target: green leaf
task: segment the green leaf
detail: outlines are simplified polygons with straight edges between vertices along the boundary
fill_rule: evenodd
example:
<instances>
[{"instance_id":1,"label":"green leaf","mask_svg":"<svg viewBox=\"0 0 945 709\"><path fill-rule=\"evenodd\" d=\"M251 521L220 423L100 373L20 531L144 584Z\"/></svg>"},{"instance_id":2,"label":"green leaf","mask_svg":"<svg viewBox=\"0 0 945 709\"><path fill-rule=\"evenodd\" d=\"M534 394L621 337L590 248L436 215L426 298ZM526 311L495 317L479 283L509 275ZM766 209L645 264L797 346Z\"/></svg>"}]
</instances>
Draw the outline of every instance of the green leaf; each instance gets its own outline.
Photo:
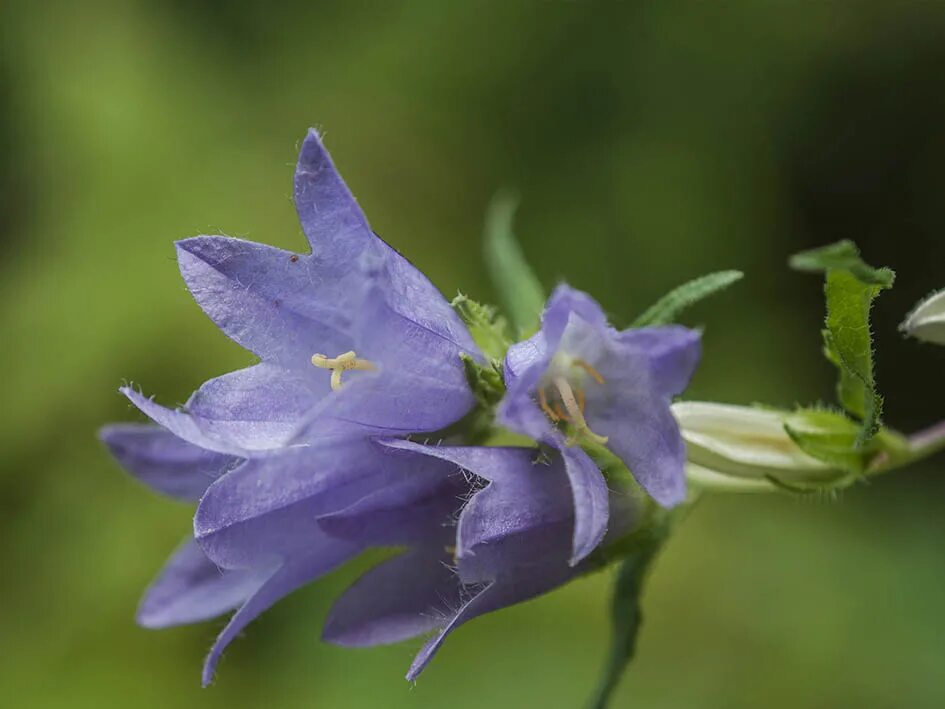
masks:
<instances>
[{"instance_id":1,"label":"green leaf","mask_svg":"<svg viewBox=\"0 0 945 709\"><path fill-rule=\"evenodd\" d=\"M605 709L620 679L635 653L637 636L642 622L640 598L648 571L667 535L667 527L657 524L646 529L646 533L636 539L635 547L624 559L619 568L612 599L611 614L613 637L609 656L602 679L591 705L596 709Z\"/></svg>"},{"instance_id":2,"label":"green leaf","mask_svg":"<svg viewBox=\"0 0 945 709\"><path fill-rule=\"evenodd\" d=\"M843 240L833 244L797 253L789 259L790 266L796 270L810 272L848 271L861 282L886 288L892 287L896 274L889 268L874 268L865 263L860 256L858 247L851 240Z\"/></svg>"},{"instance_id":3,"label":"green leaf","mask_svg":"<svg viewBox=\"0 0 945 709\"><path fill-rule=\"evenodd\" d=\"M498 315L494 307L481 304L460 293L454 298L451 305L467 326L476 344L484 355L491 360L502 361L511 342L508 335L508 325L504 318Z\"/></svg>"},{"instance_id":4,"label":"green leaf","mask_svg":"<svg viewBox=\"0 0 945 709\"><path fill-rule=\"evenodd\" d=\"M492 201L487 209L484 240L485 260L489 273L498 293L505 312L519 337L529 336L537 329L546 298L543 288L528 264L512 230L513 217L517 208L517 199L501 192Z\"/></svg>"},{"instance_id":5,"label":"green leaf","mask_svg":"<svg viewBox=\"0 0 945 709\"><path fill-rule=\"evenodd\" d=\"M480 364L468 354L462 353L460 356L462 361L467 382L478 404L482 407L491 408L498 404L504 395L505 389L500 362L494 361L486 367Z\"/></svg>"},{"instance_id":6,"label":"green leaf","mask_svg":"<svg viewBox=\"0 0 945 709\"><path fill-rule=\"evenodd\" d=\"M941 290L929 296L918 304L908 316L900 327L905 333L918 339L937 344L945 345L945 290Z\"/></svg>"},{"instance_id":7,"label":"green leaf","mask_svg":"<svg viewBox=\"0 0 945 709\"><path fill-rule=\"evenodd\" d=\"M838 398L843 408L862 422L854 444L862 448L879 431L883 401L875 386L872 340L869 322L870 309L875 298L882 290L893 285L895 273L887 268L874 268L863 262L855 245L849 241L842 241L829 246L800 253L791 258L790 265L797 270L826 273L825 291L827 312L825 329L823 333L826 357L839 369Z\"/></svg>"},{"instance_id":8,"label":"green leaf","mask_svg":"<svg viewBox=\"0 0 945 709\"><path fill-rule=\"evenodd\" d=\"M641 315L632 323L632 327L642 327L668 324L674 321L682 311L699 301L713 294L726 288L739 280L743 277L743 273L735 270L726 270L708 274L690 281L674 289L664 296Z\"/></svg>"}]
</instances>

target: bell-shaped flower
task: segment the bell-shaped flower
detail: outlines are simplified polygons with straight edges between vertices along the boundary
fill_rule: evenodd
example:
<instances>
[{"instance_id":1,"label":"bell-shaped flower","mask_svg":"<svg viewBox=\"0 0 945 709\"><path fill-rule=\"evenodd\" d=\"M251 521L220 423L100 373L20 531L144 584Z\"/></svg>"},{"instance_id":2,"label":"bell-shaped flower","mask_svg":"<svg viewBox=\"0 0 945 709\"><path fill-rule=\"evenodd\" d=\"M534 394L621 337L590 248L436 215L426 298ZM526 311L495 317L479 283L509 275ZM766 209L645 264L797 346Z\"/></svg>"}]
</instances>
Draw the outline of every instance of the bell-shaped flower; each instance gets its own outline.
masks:
<instances>
[{"instance_id":1,"label":"bell-shaped flower","mask_svg":"<svg viewBox=\"0 0 945 709\"><path fill-rule=\"evenodd\" d=\"M505 365L507 392L498 410L498 420L507 427L561 450L574 498L575 516L572 563L577 563L597 546L608 529L608 495L606 481L581 444L604 445L624 462L642 487L662 506L674 506L685 499L685 448L670 407L670 400L685 389L701 356L699 332L679 326L651 327L618 331L609 325L599 305L589 295L562 285L554 291L542 316L541 329L534 336L509 348Z\"/></svg>"},{"instance_id":2,"label":"bell-shaped flower","mask_svg":"<svg viewBox=\"0 0 945 709\"><path fill-rule=\"evenodd\" d=\"M165 408L128 387L122 392L150 418L185 441L214 452L244 457L290 444L375 434L391 436L440 429L462 417L473 404L459 354L479 355L466 328L436 288L412 264L373 233L361 209L336 170L318 134L313 129L303 142L295 175L294 202L313 253L298 254L257 243L220 236L200 236L177 242L180 272L194 298L221 331L260 358L259 364L212 379L199 388L181 411Z\"/></svg>"},{"instance_id":3,"label":"bell-shaped flower","mask_svg":"<svg viewBox=\"0 0 945 709\"><path fill-rule=\"evenodd\" d=\"M369 646L396 642L434 630L434 634L415 659L406 677L412 681L420 674L453 630L478 616L539 596L594 568L590 559L575 566L570 563L575 513L570 481L562 458L557 455L542 464L535 449L521 448L431 447L407 441L387 441L387 446L443 460L484 481L461 511L456 532L455 547L443 548L435 543L416 547L368 571L339 598L326 621L323 639L343 646ZM626 492L612 491L607 498L611 518L610 533L615 538L630 531L639 516L640 500ZM370 510L322 518L321 523L336 534L345 535L345 528L366 524Z\"/></svg>"}]
</instances>

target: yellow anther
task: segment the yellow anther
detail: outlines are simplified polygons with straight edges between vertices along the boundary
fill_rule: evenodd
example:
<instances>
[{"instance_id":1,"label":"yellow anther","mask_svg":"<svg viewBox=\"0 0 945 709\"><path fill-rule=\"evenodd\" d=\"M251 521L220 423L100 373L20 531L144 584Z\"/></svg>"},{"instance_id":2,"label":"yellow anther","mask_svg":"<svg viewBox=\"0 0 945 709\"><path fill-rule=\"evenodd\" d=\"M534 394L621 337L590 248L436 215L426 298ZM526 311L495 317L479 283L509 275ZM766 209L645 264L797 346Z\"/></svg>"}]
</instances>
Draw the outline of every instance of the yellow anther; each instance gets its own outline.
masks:
<instances>
[{"instance_id":1,"label":"yellow anther","mask_svg":"<svg viewBox=\"0 0 945 709\"><path fill-rule=\"evenodd\" d=\"M586 372L599 384L603 384L605 380L601 374L591 365L582 359L573 359L572 364L580 368Z\"/></svg>"},{"instance_id":2,"label":"yellow anther","mask_svg":"<svg viewBox=\"0 0 945 709\"><path fill-rule=\"evenodd\" d=\"M335 358L330 358L323 354L316 354L312 356L311 361L313 365L319 368L331 370L330 386L333 391L342 388L342 373L349 370L370 371L376 370L375 364L369 360L358 358L354 350L340 354Z\"/></svg>"},{"instance_id":3,"label":"yellow anther","mask_svg":"<svg viewBox=\"0 0 945 709\"><path fill-rule=\"evenodd\" d=\"M608 437L597 434L592 431L585 420L582 410L568 381L563 377L557 375L552 381L560 397L561 402L568 415L568 419L577 430L578 436L583 435L598 443L603 444L608 441ZM577 441L572 439L571 444Z\"/></svg>"}]
</instances>

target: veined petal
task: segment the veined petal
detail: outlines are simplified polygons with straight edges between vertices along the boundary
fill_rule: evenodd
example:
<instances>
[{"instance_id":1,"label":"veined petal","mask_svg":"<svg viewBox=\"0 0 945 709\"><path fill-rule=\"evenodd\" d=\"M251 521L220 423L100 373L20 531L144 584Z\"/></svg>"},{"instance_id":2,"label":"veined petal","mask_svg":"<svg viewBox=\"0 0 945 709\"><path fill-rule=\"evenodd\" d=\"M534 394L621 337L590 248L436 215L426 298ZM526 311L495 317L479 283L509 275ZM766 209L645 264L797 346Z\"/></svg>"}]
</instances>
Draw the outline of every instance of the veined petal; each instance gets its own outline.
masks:
<instances>
[{"instance_id":1,"label":"veined petal","mask_svg":"<svg viewBox=\"0 0 945 709\"><path fill-rule=\"evenodd\" d=\"M586 293L572 288L565 284L560 284L552 293L542 317L542 330L550 350L555 350L572 316L576 316L594 328L602 328L607 326L607 319L597 302Z\"/></svg>"},{"instance_id":2,"label":"veined petal","mask_svg":"<svg viewBox=\"0 0 945 709\"><path fill-rule=\"evenodd\" d=\"M366 217L335 167L317 131L310 128L301 148L294 180L294 200L302 227L316 257L324 263L345 270L353 265L357 256L374 238Z\"/></svg>"},{"instance_id":3,"label":"veined petal","mask_svg":"<svg viewBox=\"0 0 945 709\"><path fill-rule=\"evenodd\" d=\"M430 639L416 656L406 676L407 681L415 681L438 651L450 633L465 623L484 614L522 602L546 593L568 581L574 575L575 571L566 565L547 564L530 567L527 574L514 574L508 577L500 577L478 588L465 589L468 599L459 609L437 635ZM472 596L468 596L471 590Z\"/></svg>"},{"instance_id":4,"label":"veined petal","mask_svg":"<svg viewBox=\"0 0 945 709\"><path fill-rule=\"evenodd\" d=\"M337 645L351 647L367 647L399 642L433 630L447 622L461 602L461 586L452 567L452 557L441 547L434 546L411 550L378 565L364 574L337 599L331 609L323 629L322 640Z\"/></svg>"},{"instance_id":5,"label":"veined petal","mask_svg":"<svg viewBox=\"0 0 945 709\"><path fill-rule=\"evenodd\" d=\"M536 450L527 448L426 446L408 441L387 441L386 446L412 450L449 461L491 482L466 505L460 517L457 539L457 557L476 556L478 547L495 546L510 536L520 536L537 529L547 538L553 537L552 528L562 529L573 542L569 555L571 564L575 565L597 546L606 532L609 514L607 485L595 464L581 449L564 447L561 459L556 458L546 466L536 462Z\"/></svg>"},{"instance_id":6,"label":"veined petal","mask_svg":"<svg viewBox=\"0 0 945 709\"><path fill-rule=\"evenodd\" d=\"M361 296L358 279L351 280L312 256L296 254L261 244L223 236L199 236L176 242L181 274L196 301L218 327L239 344L264 359L278 362L287 367L302 369L310 366L309 359L314 352L344 352L351 348L350 327L356 304Z\"/></svg>"},{"instance_id":7,"label":"veined petal","mask_svg":"<svg viewBox=\"0 0 945 709\"><path fill-rule=\"evenodd\" d=\"M325 395L330 392L329 377L309 364L306 370L289 370L266 362L235 371L210 380L201 386L186 405L188 413L204 423L205 428L244 448L251 450L263 450L280 447L289 441L300 423Z\"/></svg>"},{"instance_id":8,"label":"veined petal","mask_svg":"<svg viewBox=\"0 0 945 709\"><path fill-rule=\"evenodd\" d=\"M342 510L377 488L380 480L391 469L384 464L384 457L370 441L355 441L326 447L299 447L286 449L265 457L249 460L209 487L198 506L194 520L195 538L209 558L225 568L249 568L273 563L303 553L317 543L346 547L352 545L342 540L331 540L318 524L318 516Z\"/></svg>"},{"instance_id":9,"label":"veined petal","mask_svg":"<svg viewBox=\"0 0 945 709\"><path fill-rule=\"evenodd\" d=\"M100 437L120 464L139 480L156 491L181 500L196 501L214 480L237 464L240 458L206 450L186 442L161 427L147 424L114 424L104 427L100 432Z\"/></svg>"},{"instance_id":10,"label":"veined petal","mask_svg":"<svg viewBox=\"0 0 945 709\"><path fill-rule=\"evenodd\" d=\"M573 547L570 564L576 565L596 548L606 534L609 515L607 484L594 461L579 447L570 447L564 446L561 451L574 499L574 526Z\"/></svg>"},{"instance_id":11,"label":"veined petal","mask_svg":"<svg viewBox=\"0 0 945 709\"><path fill-rule=\"evenodd\" d=\"M828 479L837 474L828 465L806 454L791 438L785 429L785 420L789 413L751 407L705 402L678 402L672 405L672 411L678 422L688 449L688 457L691 462L724 475L762 480L769 476L785 481L807 482Z\"/></svg>"},{"instance_id":12,"label":"veined petal","mask_svg":"<svg viewBox=\"0 0 945 709\"><path fill-rule=\"evenodd\" d=\"M201 420L183 411L169 409L160 405L130 387L122 387L119 391L124 395L141 411L156 423L184 441L209 451L241 457L246 456L247 451L235 443L227 440L212 429L211 422Z\"/></svg>"},{"instance_id":13,"label":"veined petal","mask_svg":"<svg viewBox=\"0 0 945 709\"><path fill-rule=\"evenodd\" d=\"M421 544L451 546L455 537L455 520L462 504L471 487L464 477L435 459L421 456L412 456L412 469L407 476L393 474L380 481L377 488L351 505L339 511L319 516L318 522L322 529L333 536L371 546L393 546Z\"/></svg>"},{"instance_id":14,"label":"veined petal","mask_svg":"<svg viewBox=\"0 0 945 709\"><path fill-rule=\"evenodd\" d=\"M155 629L198 622L216 617L237 607L256 592L268 574L255 571L229 571L220 569L208 559L192 539L188 539L179 547L168 561L158 577L148 588L137 611L137 622L144 627Z\"/></svg>"},{"instance_id":15,"label":"veined petal","mask_svg":"<svg viewBox=\"0 0 945 709\"><path fill-rule=\"evenodd\" d=\"M229 644L245 627L262 613L290 593L322 576L353 556L359 550L341 545L334 545L326 549L318 549L317 545L313 545L313 549L318 552L305 557L288 560L274 571L256 591L237 611L218 637L206 659L203 670L202 682L205 687L211 683L217 665L224 651Z\"/></svg>"},{"instance_id":16,"label":"veined petal","mask_svg":"<svg viewBox=\"0 0 945 709\"><path fill-rule=\"evenodd\" d=\"M696 330L680 326L667 326L642 328L625 330L618 335L620 343L645 353L649 359L657 387L667 397L677 396L685 390L693 375L701 357L701 334Z\"/></svg>"}]
</instances>

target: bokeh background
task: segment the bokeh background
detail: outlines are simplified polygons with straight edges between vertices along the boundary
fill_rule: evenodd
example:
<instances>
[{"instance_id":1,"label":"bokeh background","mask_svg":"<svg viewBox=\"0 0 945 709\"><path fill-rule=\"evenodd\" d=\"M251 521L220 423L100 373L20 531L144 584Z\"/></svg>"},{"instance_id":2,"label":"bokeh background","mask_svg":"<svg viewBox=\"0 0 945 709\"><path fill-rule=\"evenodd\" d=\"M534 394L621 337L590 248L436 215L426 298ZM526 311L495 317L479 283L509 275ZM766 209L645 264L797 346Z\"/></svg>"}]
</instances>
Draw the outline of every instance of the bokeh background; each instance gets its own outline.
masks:
<instances>
[{"instance_id":1,"label":"bokeh background","mask_svg":"<svg viewBox=\"0 0 945 709\"><path fill-rule=\"evenodd\" d=\"M895 327L915 300L945 283L943 172L945 161L945 4L907 1L755 2L294 2L4 0L0 9L0 368L0 704L13 707L565 707L581 705L595 683L607 643L608 574L596 575L536 601L479 620L455 634L415 688L401 679L419 642L372 650L344 650L319 643L319 627L331 599L365 564L354 564L279 603L230 648L213 688L199 689L199 663L223 621L158 633L132 623L138 596L188 528L191 509L148 493L113 464L94 437L102 422L140 419L115 389L131 380L167 404L182 402L204 379L250 363L250 357L216 330L187 295L177 272L171 240L199 233L226 233L299 250L304 244L289 197L296 149L309 124L322 127L339 166L379 232L427 272L445 293L493 299L479 255L483 210L497 188L514 187L522 197L516 231L545 285L564 279L596 294L617 322L627 322L668 288L712 269L739 268L749 275L740 285L691 311L686 321L706 327L705 358L690 397L787 405L832 397L832 371L819 355L820 279L787 271L789 253L846 237L858 240L870 262L895 267L900 280L875 306L879 377L890 423L907 431L943 416L945 351L901 340ZM722 496L703 500L660 559L647 594L639 657L618 692L615 707L945 707L945 498L945 460L941 459L849 491L837 502Z\"/></svg>"}]
</instances>

